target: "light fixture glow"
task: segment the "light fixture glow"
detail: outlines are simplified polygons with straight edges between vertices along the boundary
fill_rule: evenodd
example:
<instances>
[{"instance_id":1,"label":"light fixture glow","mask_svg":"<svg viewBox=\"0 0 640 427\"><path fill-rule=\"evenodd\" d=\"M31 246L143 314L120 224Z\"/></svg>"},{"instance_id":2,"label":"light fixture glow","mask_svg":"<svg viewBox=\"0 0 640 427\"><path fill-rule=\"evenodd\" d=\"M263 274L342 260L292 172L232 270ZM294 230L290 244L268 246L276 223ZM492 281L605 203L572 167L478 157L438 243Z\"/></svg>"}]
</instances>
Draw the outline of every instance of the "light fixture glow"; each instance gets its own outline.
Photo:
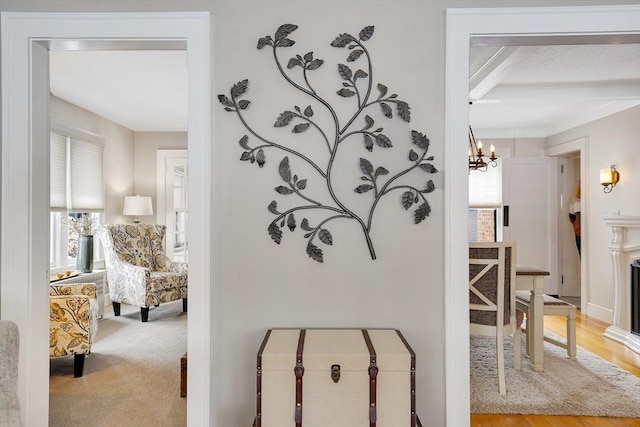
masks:
<instances>
[{"instance_id":1,"label":"light fixture glow","mask_svg":"<svg viewBox=\"0 0 640 427\"><path fill-rule=\"evenodd\" d=\"M600 169L600 182L603 187L603 191L606 193L610 193L614 187L615 187L619 180L619 173L616 169L614 165L611 165L611 168Z\"/></svg>"}]
</instances>

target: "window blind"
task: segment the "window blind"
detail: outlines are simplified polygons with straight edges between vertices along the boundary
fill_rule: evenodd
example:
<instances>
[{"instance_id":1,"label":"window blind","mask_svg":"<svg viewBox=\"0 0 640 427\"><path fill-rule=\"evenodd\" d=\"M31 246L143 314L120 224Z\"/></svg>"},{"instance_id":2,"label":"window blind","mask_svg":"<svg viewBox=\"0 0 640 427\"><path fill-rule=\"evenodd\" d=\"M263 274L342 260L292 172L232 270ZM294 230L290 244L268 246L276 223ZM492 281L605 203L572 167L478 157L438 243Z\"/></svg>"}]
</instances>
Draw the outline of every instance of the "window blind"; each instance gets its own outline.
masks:
<instances>
[{"instance_id":1,"label":"window blind","mask_svg":"<svg viewBox=\"0 0 640 427\"><path fill-rule=\"evenodd\" d=\"M484 172L474 171L470 171L469 176L469 208L499 208L502 204L502 163L500 158L496 160L497 164L495 168L491 166Z\"/></svg>"},{"instance_id":2,"label":"window blind","mask_svg":"<svg viewBox=\"0 0 640 427\"><path fill-rule=\"evenodd\" d=\"M104 210L103 171L103 148L101 144L81 140L51 131L50 166L50 205L52 209L82 212Z\"/></svg>"},{"instance_id":3,"label":"window blind","mask_svg":"<svg viewBox=\"0 0 640 427\"><path fill-rule=\"evenodd\" d=\"M66 210L67 206L67 198L66 187L67 179L66 174L67 166L67 136L52 132L50 138L50 205L52 209L61 210Z\"/></svg>"}]
</instances>

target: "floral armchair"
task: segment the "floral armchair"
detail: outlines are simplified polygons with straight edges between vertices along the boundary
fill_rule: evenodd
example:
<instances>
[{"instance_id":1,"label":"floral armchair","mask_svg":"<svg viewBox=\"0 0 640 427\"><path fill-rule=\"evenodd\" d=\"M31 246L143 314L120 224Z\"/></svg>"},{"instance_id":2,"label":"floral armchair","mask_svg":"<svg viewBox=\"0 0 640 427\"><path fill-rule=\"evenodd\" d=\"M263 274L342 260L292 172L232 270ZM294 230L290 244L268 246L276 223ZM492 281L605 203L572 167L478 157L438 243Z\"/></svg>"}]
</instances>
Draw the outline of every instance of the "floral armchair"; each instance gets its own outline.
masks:
<instances>
[{"instance_id":1,"label":"floral armchair","mask_svg":"<svg viewBox=\"0 0 640 427\"><path fill-rule=\"evenodd\" d=\"M59 357L74 354L74 377L81 377L83 373L85 355L89 353L98 328L98 316L99 304L97 300L97 286L93 283L77 283L73 284L50 285L50 328L49 332L50 342L50 357Z\"/></svg>"},{"instance_id":2,"label":"floral armchair","mask_svg":"<svg viewBox=\"0 0 640 427\"><path fill-rule=\"evenodd\" d=\"M171 262L164 252L163 243L166 227L162 225L148 224L120 225L104 225L99 227L96 232L103 244L105 252L109 293L114 309L114 315L119 316L121 303L133 305L141 307L141 322L148 322L149 307L183 298L183 311L187 312L187 263Z\"/></svg>"}]
</instances>

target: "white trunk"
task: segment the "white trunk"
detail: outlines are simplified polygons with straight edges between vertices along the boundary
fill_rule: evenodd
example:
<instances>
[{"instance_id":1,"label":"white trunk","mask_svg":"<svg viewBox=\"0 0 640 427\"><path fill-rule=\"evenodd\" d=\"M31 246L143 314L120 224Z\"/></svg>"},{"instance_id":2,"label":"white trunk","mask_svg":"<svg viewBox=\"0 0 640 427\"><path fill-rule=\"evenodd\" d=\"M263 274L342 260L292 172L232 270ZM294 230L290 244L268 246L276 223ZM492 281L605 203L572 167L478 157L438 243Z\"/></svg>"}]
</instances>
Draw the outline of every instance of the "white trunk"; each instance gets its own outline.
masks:
<instances>
[{"instance_id":1,"label":"white trunk","mask_svg":"<svg viewBox=\"0 0 640 427\"><path fill-rule=\"evenodd\" d=\"M302 392L302 426L307 427L368 427L370 419L370 354L361 329L311 329L306 331L302 361L304 368ZM375 353L376 364L379 370L376 381L376 409L377 427L412 426L411 354L395 330L368 330ZM262 353L261 376L261 427L295 427L296 378L294 372L300 329L277 329L272 331ZM340 365L340 378L336 383L332 378L331 372L334 365Z\"/></svg>"}]
</instances>

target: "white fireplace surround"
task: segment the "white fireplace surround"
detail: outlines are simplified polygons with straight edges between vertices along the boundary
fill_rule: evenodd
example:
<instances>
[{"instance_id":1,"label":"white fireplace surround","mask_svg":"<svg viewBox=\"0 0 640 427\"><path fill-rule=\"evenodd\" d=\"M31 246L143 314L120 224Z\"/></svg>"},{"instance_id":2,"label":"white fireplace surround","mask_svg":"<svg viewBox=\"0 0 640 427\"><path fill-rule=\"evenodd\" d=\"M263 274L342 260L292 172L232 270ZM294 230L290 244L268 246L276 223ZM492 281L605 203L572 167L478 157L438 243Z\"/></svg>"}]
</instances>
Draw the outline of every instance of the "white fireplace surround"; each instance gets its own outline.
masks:
<instances>
[{"instance_id":1,"label":"white fireplace surround","mask_svg":"<svg viewBox=\"0 0 640 427\"><path fill-rule=\"evenodd\" d=\"M640 338L630 332L631 328L630 321L631 314L630 299L631 292L630 279L630 264L640 258L640 216L604 216L604 220L606 225L612 228L612 240L609 245L613 264L614 290L613 325L607 328L604 334L607 337L622 343L635 352L640 354Z\"/></svg>"}]
</instances>

